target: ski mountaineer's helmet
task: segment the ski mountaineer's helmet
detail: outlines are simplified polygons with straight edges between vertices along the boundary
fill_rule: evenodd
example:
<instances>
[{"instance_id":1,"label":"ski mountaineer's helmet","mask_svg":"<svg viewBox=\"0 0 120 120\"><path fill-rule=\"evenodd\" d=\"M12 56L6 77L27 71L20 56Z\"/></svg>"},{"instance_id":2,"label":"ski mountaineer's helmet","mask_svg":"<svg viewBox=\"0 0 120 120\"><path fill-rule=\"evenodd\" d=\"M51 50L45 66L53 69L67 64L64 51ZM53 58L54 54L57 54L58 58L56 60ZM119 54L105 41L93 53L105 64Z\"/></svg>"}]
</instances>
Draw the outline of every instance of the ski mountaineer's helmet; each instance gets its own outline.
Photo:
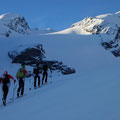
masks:
<instances>
[{"instance_id":1,"label":"ski mountaineer's helmet","mask_svg":"<svg viewBox=\"0 0 120 120\"><path fill-rule=\"evenodd\" d=\"M25 65L23 64L20 66L23 68L25 68Z\"/></svg>"},{"instance_id":2,"label":"ski mountaineer's helmet","mask_svg":"<svg viewBox=\"0 0 120 120\"><path fill-rule=\"evenodd\" d=\"M5 71L3 75L6 76L4 75L8 75L8 71Z\"/></svg>"},{"instance_id":3,"label":"ski mountaineer's helmet","mask_svg":"<svg viewBox=\"0 0 120 120\"><path fill-rule=\"evenodd\" d=\"M39 67L39 63L37 63L36 66Z\"/></svg>"}]
</instances>

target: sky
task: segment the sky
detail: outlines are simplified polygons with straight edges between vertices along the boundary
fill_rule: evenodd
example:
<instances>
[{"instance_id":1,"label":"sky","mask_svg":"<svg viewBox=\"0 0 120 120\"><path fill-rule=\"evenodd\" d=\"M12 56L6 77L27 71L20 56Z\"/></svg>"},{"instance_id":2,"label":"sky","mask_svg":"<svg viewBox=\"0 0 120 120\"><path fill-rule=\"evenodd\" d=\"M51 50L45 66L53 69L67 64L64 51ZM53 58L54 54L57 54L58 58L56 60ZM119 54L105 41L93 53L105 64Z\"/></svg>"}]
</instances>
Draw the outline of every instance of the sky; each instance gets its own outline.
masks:
<instances>
[{"instance_id":1,"label":"sky","mask_svg":"<svg viewBox=\"0 0 120 120\"><path fill-rule=\"evenodd\" d=\"M120 0L0 0L0 14L9 13L15 13L24 16L28 23L31 28L41 28L39 29L52 28L58 30L62 30L68 28L74 23L80 21L86 17L94 17L98 15L109 13L114 13L118 11L120 11Z\"/></svg>"}]
</instances>

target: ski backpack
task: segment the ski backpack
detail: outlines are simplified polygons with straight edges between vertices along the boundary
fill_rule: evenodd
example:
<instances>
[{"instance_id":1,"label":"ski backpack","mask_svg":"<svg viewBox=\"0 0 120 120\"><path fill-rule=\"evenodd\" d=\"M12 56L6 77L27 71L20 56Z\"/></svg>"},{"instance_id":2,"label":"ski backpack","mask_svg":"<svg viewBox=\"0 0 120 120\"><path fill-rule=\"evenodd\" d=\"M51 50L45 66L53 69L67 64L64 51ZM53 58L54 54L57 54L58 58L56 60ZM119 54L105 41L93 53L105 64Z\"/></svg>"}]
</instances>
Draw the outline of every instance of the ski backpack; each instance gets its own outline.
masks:
<instances>
[{"instance_id":1,"label":"ski backpack","mask_svg":"<svg viewBox=\"0 0 120 120\"><path fill-rule=\"evenodd\" d=\"M3 86L4 85L6 85L10 83L9 75L4 75L2 79Z\"/></svg>"},{"instance_id":2,"label":"ski backpack","mask_svg":"<svg viewBox=\"0 0 120 120\"><path fill-rule=\"evenodd\" d=\"M34 74L39 74L39 68L34 68L33 71Z\"/></svg>"},{"instance_id":3,"label":"ski backpack","mask_svg":"<svg viewBox=\"0 0 120 120\"><path fill-rule=\"evenodd\" d=\"M25 76L24 73L24 69L20 68L17 73L17 77L19 78L23 78Z\"/></svg>"}]
</instances>

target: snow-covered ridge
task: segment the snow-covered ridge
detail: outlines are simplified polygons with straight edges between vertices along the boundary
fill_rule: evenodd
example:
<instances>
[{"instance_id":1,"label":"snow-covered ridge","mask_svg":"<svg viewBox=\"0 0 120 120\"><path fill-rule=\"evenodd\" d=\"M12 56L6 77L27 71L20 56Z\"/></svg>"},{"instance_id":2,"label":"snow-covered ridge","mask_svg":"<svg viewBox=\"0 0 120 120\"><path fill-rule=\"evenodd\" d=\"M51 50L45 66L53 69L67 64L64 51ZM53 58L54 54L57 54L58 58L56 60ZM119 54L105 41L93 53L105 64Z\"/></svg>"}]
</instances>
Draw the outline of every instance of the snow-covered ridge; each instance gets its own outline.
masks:
<instances>
[{"instance_id":1,"label":"snow-covered ridge","mask_svg":"<svg viewBox=\"0 0 120 120\"><path fill-rule=\"evenodd\" d=\"M51 29L53 28L41 29L36 28L34 29L30 28L27 22L24 17L17 14L16 14L6 13L8 14L4 14L0 16L0 29L1 27L0 32L0 37L1 35L7 37L8 37L12 35L12 36L22 34L22 35L27 34L42 34L55 32L57 30Z\"/></svg>"},{"instance_id":2,"label":"snow-covered ridge","mask_svg":"<svg viewBox=\"0 0 120 120\"><path fill-rule=\"evenodd\" d=\"M91 17L88 17L84 19L83 20L73 24L71 27L72 28L79 27L83 30L89 33L94 34L104 33L107 34L116 34L118 29L120 26L120 12L117 12L113 14L107 14L96 16L95 18Z\"/></svg>"},{"instance_id":3,"label":"snow-covered ridge","mask_svg":"<svg viewBox=\"0 0 120 120\"><path fill-rule=\"evenodd\" d=\"M101 24L104 20L100 19L92 18L93 17L90 17L86 18L79 22L75 23L71 26L71 28L78 27L79 27L85 31L89 33L96 33L97 31L97 26Z\"/></svg>"},{"instance_id":4,"label":"snow-covered ridge","mask_svg":"<svg viewBox=\"0 0 120 120\"><path fill-rule=\"evenodd\" d=\"M30 28L24 17L20 16L21 15L6 13L8 14L4 14L0 16L0 29L1 27L0 31L0 35L2 35L8 37L11 35L20 34L26 34L30 33Z\"/></svg>"},{"instance_id":5,"label":"snow-covered ridge","mask_svg":"<svg viewBox=\"0 0 120 120\"><path fill-rule=\"evenodd\" d=\"M6 14L0 15L0 19L3 20L14 20L15 18L22 17L22 16L16 14L12 14L8 13Z\"/></svg>"},{"instance_id":6,"label":"snow-covered ridge","mask_svg":"<svg viewBox=\"0 0 120 120\"><path fill-rule=\"evenodd\" d=\"M112 34L112 38L113 40L118 32L120 25L120 11L118 12L111 14L107 14L101 15L94 17L88 17L82 20L71 25L70 28L54 33L52 34L72 34L85 35L96 34L100 34L109 35L106 37L111 38L110 34L111 36Z\"/></svg>"},{"instance_id":7,"label":"snow-covered ridge","mask_svg":"<svg viewBox=\"0 0 120 120\"><path fill-rule=\"evenodd\" d=\"M116 24L119 28L120 26L120 11L117 12L112 14L107 14L96 16L96 18L102 19L107 22L112 24Z\"/></svg>"}]
</instances>

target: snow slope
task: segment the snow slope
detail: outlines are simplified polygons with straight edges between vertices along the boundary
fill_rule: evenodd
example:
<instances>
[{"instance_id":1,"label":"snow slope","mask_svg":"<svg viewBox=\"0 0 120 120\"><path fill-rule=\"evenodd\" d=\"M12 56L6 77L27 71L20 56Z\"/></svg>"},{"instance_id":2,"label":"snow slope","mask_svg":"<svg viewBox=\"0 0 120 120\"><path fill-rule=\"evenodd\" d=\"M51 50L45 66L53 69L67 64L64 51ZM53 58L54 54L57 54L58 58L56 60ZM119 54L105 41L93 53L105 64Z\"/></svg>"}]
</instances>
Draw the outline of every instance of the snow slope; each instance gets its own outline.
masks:
<instances>
[{"instance_id":1,"label":"snow slope","mask_svg":"<svg viewBox=\"0 0 120 120\"><path fill-rule=\"evenodd\" d=\"M12 73L15 77L16 72L20 65L14 65L10 63L11 61L7 54L8 52L13 50L17 48L17 47L21 45L24 47L33 45L38 43L42 44L46 52L46 59L63 61L66 64L76 69L76 73L72 75L62 76L54 76L54 72L51 79L50 76L48 81L52 81L52 84L42 86L40 89L29 91L28 89L32 82L33 82L33 78L29 79L26 79L25 89L25 93L27 93L27 96L17 100L12 104L10 104L6 107L0 109L0 118L6 120L10 119L13 120L27 120L25 119L34 120L32 119L40 120L38 119L47 120L120 120L120 105L119 103L120 99L119 95L120 87L119 73L120 69L120 62L119 58L115 58L109 51L107 51L100 45L101 41L100 37L96 35L86 34L88 33L71 34L73 33L68 31L71 29L50 34L42 35L34 35L18 36L7 38L0 38L0 56L2 56L0 60L0 73L6 69L7 69L11 75ZM13 83L11 83L8 100L12 97L12 90ZM28 66L25 67L29 70L33 69ZM0 96L1 99L2 92Z\"/></svg>"},{"instance_id":2,"label":"snow slope","mask_svg":"<svg viewBox=\"0 0 120 120\"><path fill-rule=\"evenodd\" d=\"M16 119L20 120L23 119L27 119L31 120L35 119L40 120L38 119L46 120L51 119L56 120L67 120L67 119L71 120L76 119L76 120L81 119L86 120L90 119L91 120L107 120L105 119L114 120L112 119L118 120L120 119L119 112L120 114L119 107L120 96L118 95L120 90L119 85L120 83L118 78L120 69L119 67L120 63L118 58L117 60L113 55L106 51L100 46L99 42L99 37L92 35L87 36L73 35L70 34L66 35L58 34L53 35L32 36L13 38L6 40L2 40L2 47L8 42L8 43L12 41L14 44L7 48L9 50L13 49L16 45L25 44L23 45L33 44L32 38L34 39L34 43L42 43L46 50L48 59L54 59L61 60L69 65L74 66L77 71L77 73L73 75L69 76L54 77L48 80L54 82L50 85L44 86L36 91L27 91L27 86L25 90L29 95L17 101L13 104L7 106L6 108L0 109L0 117L5 120L10 119L14 120ZM19 66L8 64L9 57L7 59L7 55L3 55L2 59L4 60L4 64L1 59L0 62L4 65L11 73L15 74L18 67ZM12 87L11 86L10 90L12 94ZM27 81L26 79L26 86L28 85ZM9 95L8 99L13 95ZM33 80L33 78L30 79ZM7 49L6 52L7 54Z\"/></svg>"}]
</instances>

